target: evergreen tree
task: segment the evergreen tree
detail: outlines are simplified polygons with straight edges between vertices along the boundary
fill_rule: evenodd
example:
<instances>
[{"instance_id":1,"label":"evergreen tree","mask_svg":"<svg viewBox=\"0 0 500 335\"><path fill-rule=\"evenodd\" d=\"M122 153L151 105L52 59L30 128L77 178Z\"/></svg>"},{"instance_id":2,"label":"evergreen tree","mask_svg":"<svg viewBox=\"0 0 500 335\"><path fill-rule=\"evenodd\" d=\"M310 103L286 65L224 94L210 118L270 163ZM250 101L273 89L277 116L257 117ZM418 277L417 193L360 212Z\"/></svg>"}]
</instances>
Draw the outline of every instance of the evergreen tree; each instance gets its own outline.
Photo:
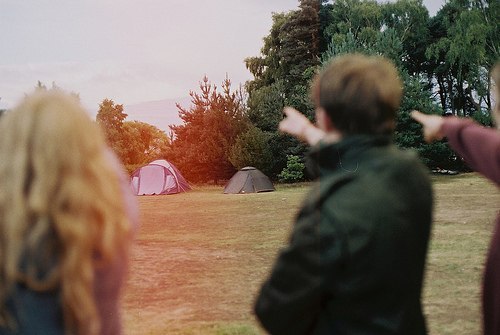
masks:
<instances>
[{"instance_id":1,"label":"evergreen tree","mask_svg":"<svg viewBox=\"0 0 500 335\"><path fill-rule=\"evenodd\" d=\"M392 60L399 70L404 86L404 92L400 108L397 117L397 125L394 139L396 144L402 148L410 148L418 151L423 161L430 167L456 168L460 165L453 153L443 142L428 144L424 142L420 126L410 117L410 112L415 109L438 114L442 113L440 108L433 102L431 88L427 83L427 79L424 73L409 74L409 68L414 70L418 67L409 65L410 61L404 46L407 32L412 25L412 15L405 12L409 9L403 6L416 6L415 12L422 12L420 1L412 1L404 0L391 5L376 5L381 7L386 6L385 10L401 7L398 15L408 20L398 19L395 15L391 17L392 23L384 29L374 34L370 39L364 38L357 38L353 32L349 31L344 35L337 33L323 56L323 61L327 62L332 58L342 54L357 52L372 55L381 55ZM368 6L373 9L374 4L370 2L364 5L362 1L349 1L361 7ZM358 18L351 21L360 23L364 22L372 24L373 20ZM366 13L366 10L354 8L350 9L355 13ZM357 26L356 31L363 31L362 27ZM373 29L373 25L368 28Z\"/></svg>"},{"instance_id":2,"label":"evergreen tree","mask_svg":"<svg viewBox=\"0 0 500 335\"><path fill-rule=\"evenodd\" d=\"M307 95L311 77L315 70L320 64L319 52L320 42L320 22L319 18L320 4L318 0L300 0L299 10L292 12L288 19L284 23L281 28L281 47L278 53L282 70L282 77L286 104L294 107L306 113L312 118L313 114L312 105L307 103L308 99L303 99L304 95Z\"/></svg>"},{"instance_id":3,"label":"evergreen tree","mask_svg":"<svg viewBox=\"0 0 500 335\"><path fill-rule=\"evenodd\" d=\"M498 22L500 15L500 2L496 0L449 0L435 16L430 18L422 0L400 0L382 3L374 0L311 1L299 1L299 9L286 13L274 14L270 33L264 40L261 56L245 59L246 65L255 78L246 85L249 94L248 115L251 122L260 129L270 133L269 141L273 156L272 169L274 179L287 164L286 155L303 156L305 147L296 140L281 134L277 130L283 106L290 105L302 111L312 120L314 112L309 96L309 85L321 62L326 62L334 56L349 52L382 55L392 60L398 68L404 81L405 88L395 136L396 143L403 148L413 148L419 151L423 159L429 166L447 168L460 167L462 163L453 155L444 142L429 144L424 143L419 126L408 116L413 108L432 113L470 116L486 125L491 125L490 111L492 107L491 90L488 72L494 62L500 59L499 48L500 33Z\"/></svg>"},{"instance_id":4,"label":"evergreen tree","mask_svg":"<svg viewBox=\"0 0 500 335\"><path fill-rule=\"evenodd\" d=\"M282 111L284 106L292 106L303 112L312 120L314 119L314 109L310 99L310 93L309 89L312 79L320 64L320 58L321 52L326 46L322 30L326 25L324 20L328 19L328 12L324 10L326 1L310 0L300 0L298 10L273 15L273 24L261 50L261 56L248 58L244 62L255 78L246 85L249 94L248 107L248 116L252 123L263 131L274 132L270 140L273 144L272 149L274 158L270 175L273 179L286 166L287 154L304 154L305 146L294 139L288 138L277 132L278 123L282 118Z\"/></svg>"},{"instance_id":5,"label":"evergreen tree","mask_svg":"<svg viewBox=\"0 0 500 335\"><path fill-rule=\"evenodd\" d=\"M257 168L267 175L271 173L270 167L272 164L273 156L269 145L269 141L272 134L268 132L264 132L255 126L251 125L248 129L237 137L235 142L230 151L229 159L233 166L238 170L247 166L252 166Z\"/></svg>"},{"instance_id":6,"label":"evergreen tree","mask_svg":"<svg viewBox=\"0 0 500 335\"><path fill-rule=\"evenodd\" d=\"M247 129L248 122L244 114L245 110L244 101L241 90L232 92L230 79L226 79L222 84L222 92L217 92L217 87L209 82L205 76L200 84L201 93L189 92L192 99L192 105L190 109L186 109L179 105L179 115L183 123L182 125L170 126L174 139L168 156L182 172L185 177L192 182L207 182L212 181L217 184L219 180L229 179L236 170L229 160L230 149L234 144L238 135Z\"/></svg>"},{"instance_id":7,"label":"evergreen tree","mask_svg":"<svg viewBox=\"0 0 500 335\"><path fill-rule=\"evenodd\" d=\"M261 50L262 56L258 57L252 57L245 59L246 66L254 76L254 80L246 84L251 99L254 92L263 87L269 87L273 85L280 88L284 103L294 107L304 112L312 118L313 114L312 106L304 96L308 94L308 89L312 75L320 63L320 48L322 44L320 15L321 5L318 0L300 0L299 9L285 14L273 14L273 25L268 36L264 40L264 45Z\"/></svg>"},{"instance_id":8,"label":"evergreen tree","mask_svg":"<svg viewBox=\"0 0 500 335\"><path fill-rule=\"evenodd\" d=\"M283 116L282 111L285 105L285 101L283 85L282 81L279 80L270 85L261 87L251 92L248 101L248 110L247 114L249 119L252 123L254 125L263 131L277 132L279 122L281 121Z\"/></svg>"}]
</instances>

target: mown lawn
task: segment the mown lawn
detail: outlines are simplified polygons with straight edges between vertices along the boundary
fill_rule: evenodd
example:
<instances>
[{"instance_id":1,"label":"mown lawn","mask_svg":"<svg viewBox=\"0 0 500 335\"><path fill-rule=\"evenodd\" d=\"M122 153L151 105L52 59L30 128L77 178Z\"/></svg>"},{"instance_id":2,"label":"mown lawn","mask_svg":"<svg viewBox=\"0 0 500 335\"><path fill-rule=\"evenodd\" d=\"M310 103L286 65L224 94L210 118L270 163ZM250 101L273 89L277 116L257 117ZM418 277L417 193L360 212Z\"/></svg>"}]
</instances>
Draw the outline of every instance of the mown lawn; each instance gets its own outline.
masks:
<instances>
[{"instance_id":1,"label":"mown lawn","mask_svg":"<svg viewBox=\"0 0 500 335\"><path fill-rule=\"evenodd\" d=\"M309 188L309 184L294 185L277 185L276 192L241 195L223 195L222 188L200 187L182 195L138 197L141 213L141 227L132 254L130 274L124 300L124 324L127 335L195 334L238 335L263 334L252 313L253 301L261 283L266 277L278 250L286 242L294 216ZM428 261L424 295L423 299L431 335L461 334L480 335L480 284L484 260L492 230L492 223L500 203L500 196L495 186L476 174L465 174L456 176L433 176L436 201L435 222Z\"/></svg>"}]
</instances>

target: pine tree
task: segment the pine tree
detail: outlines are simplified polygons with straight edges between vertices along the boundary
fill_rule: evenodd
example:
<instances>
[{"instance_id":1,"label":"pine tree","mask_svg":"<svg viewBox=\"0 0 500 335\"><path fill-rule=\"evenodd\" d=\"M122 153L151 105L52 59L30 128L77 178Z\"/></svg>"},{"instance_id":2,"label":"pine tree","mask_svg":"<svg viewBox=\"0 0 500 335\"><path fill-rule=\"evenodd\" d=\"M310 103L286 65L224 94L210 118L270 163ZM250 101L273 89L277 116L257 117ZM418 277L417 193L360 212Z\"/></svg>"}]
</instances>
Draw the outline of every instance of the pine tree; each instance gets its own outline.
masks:
<instances>
[{"instance_id":1,"label":"pine tree","mask_svg":"<svg viewBox=\"0 0 500 335\"><path fill-rule=\"evenodd\" d=\"M192 99L192 105L188 110L178 105L180 117L184 124L170 127L174 138L169 157L183 173L190 182L207 182L212 181L217 184L219 180L229 179L236 170L229 160L230 150L239 134L246 130L248 122L244 114L245 106L241 91L231 91L231 81L227 78L222 84L222 92L218 92L216 86L210 82L205 76L200 84L201 93L189 92Z\"/></svg>"}]
</instances>

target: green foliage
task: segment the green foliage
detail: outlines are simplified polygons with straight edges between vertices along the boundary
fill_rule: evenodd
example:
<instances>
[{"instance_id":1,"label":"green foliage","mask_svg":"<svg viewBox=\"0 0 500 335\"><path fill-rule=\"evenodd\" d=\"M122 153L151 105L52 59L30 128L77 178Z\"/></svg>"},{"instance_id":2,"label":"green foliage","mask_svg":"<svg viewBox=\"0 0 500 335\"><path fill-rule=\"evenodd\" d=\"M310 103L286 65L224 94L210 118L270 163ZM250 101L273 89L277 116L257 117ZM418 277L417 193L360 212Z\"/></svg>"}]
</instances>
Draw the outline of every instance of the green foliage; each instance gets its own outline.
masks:
<instances>
[{"instance_id":1,"label":"green foliage","mask_svg":"<svg viewBox=\"0 0 500 335\"><path fill-rule=\"evenodd\" d=\"M104 99L99 106L99 109L96 116L96 121L101 127L105 135L108 144L124 164L127 160L126 156L127 144L126 136L123 127L123 123L127 116L123 111L123 105L119 104L115 104L113 100L109 99Z\"/></svg>"},{"instance_id":2,"label":"green foliage","mask_svg":"<svg viewBox=\"0 0 500 335\"><path fill-rule=\"evenodd\" d=\"M409 76L406 72L402 72L402 76L405 86L401 106L398 114L396 131L395 132L395 143L400 147L406 149L412 149L416 150L424 163L431 168L456 169L460 166L461 162L456 160L456 156L450 148L443 141L426 144L423 138L421 125L415 121L410 116L410 112L416 109L431 114L442 115L442 110L431 100L431 92L425 86L424 81L415 76Z\"/></svg>"},{"instance_id":3,"label":"green foliage","mask_svg":"<svg viewBox=\"0 0 500 335\"><path fill-rule=\"evenodd\" d=\"M227 78L222 84L222 92L217 91L217 87L209 82L205 76L200 84L200 93L190 92L193 104L189 110L178 105L180 118L184 121L182 125L170 126L174 139L169 153L169 157L183 173L184 177L193 183L213 181L217 183L220 179L229 179L236 170L229 160L230 151L239 135L248 129L249 123L244 114L245 106L241 91L231 91L231 82Z\"/></svg>"},{"instance_id":4,"label":"green foliage","mask_svg":"<svg viewBox=\"0 0 500 335\"><path fill-rule=\"evenodd\" d=\"M381 8L375 0L362 1L360 0L339 0L334 2L331 8L331 20L329 24L325 29L325 34L328 40L334 39L338 36L345 35L349 33L353 34L354 38L362 43L370 44L374 42L374 38L382 27L382 12Z\"/></svg>"},{"instance_id":5,"label":"green foliage","mask_svg":"<svg viewBox=\"0 0 500 335\"><path fill-rule=\"evenodd\" d=\"M483 112L477 112L479 113L474 113L471 118L478 123L484 126L489 127L493 127L493 119L491 113Z\"/></svg>"},{"instance_id":6,"label":"green foliage","mask_svg":"<svg viewBox=\"0 0 500 335\"><path fill-rule=\"evenodd\" d=\"M130 172L136 168L155 159L161 158L165 156L170 144L170 140L164 132L149 124L137 121L125 121L127 115L123 111L123 105L119 104L115 104L113 100L108 99L104 99L99 108L96 119L104 131L108 144L128 170Z\"/></svg>"},{"instance_id":7,"label":"green foliage","mask_svg":"<svg viewBox=\"0 0 500 335\"><path fill-rule=\"evenodd\" d=\"M248 106L248 117L252 123L263 131L275 133L270 138L274 161L266 168L273 172L268 174L273 180L286 164L286 154L293 154L303 155L305 147L297 141L284 137L278 133L278 125L282 118L282 111L284 106L292 106L303 112L310 120L314 120L314 108L310 98L310 83L320 64L320 54L326 47L323 31L329 16L323 1L311 0L300 0L298 9L287 13L273 14L273 23L269 35L264 38L264 45L261 50L261 56L245 59L246 66L254 76L254 80L247 82L246 87L249 93Z\"/></svg>"},{"instance_id":8,"label":"green foliage","mask_svg":"<svg viewBox=\"0 0 500 335\"><path fill-rule=\"evenodd\" d=\"M267 100L262 98L263 94L272 93L272 97L278 97L277 104L282 102L303 111L306 115L313 116L313 110L308 98L310 79L315 70L319 66L320 48L322 42L320 30L321 25L320 18L320 3L316 0L301 0L298 10L292 11L286 14L274 14L272 27L270 33L264 40L264 45L261 50L262 57L253 57L245 59L246 66L254 76L254 80L247 83L247 87L249 94L249 110L251 114L258 114L262 111L269 111L266 107ZM265 130L272 130L274 120L270 120L272 123L259 128Z\"/></svg>"},{"instance_id":9,"label":"green foliage","mask_svg":"<svg viewBox=\"0 0 500 335\"><path fill-rule=\"evenodd\" d=\"M432 74L438 84L440 99L443 110L450 111L453 115L470 116L477 112L492 110L488 76L486 74L493 64L500 56L499 44L500 32L497 22L500 16L500 5L498 1L450 0L430 22L431 28L431 38L425 55L433 65Z\"/></svg>"},{"instance_id":10,"label":"green foliage","mask_svg":"<svg viewBox=\"0 0 500 335\"><path fill-rule=\"evenodd\" d=\"M431 166L442 165L441 156L448 157L452 155L451 150L438 144L424 144L421 128L410 116L410 112L415 109L421 110L428 113L442 113L432 100L430 91L424 80L418 76L410 76L407 71L402 60L406 57L403 43L404 37L400 35L412 26L408 23L403 23L394 16L390 16L393 26L397 26L399 30L389 28L377 33L371 41L358 38L350 31L343 35L336 33L336 43L332 42L323 56L323 62L328 62L330 58L343 54L357 52L372 55L382 55L392 60L400 70L402 79L405 85L403 98L397 118L397 125L395 133L395 142L399 147L417 149L424 162ZM361 31L360 26L356 30Z\"/></svg>"},{"instance_id":11,"label":"green foliage","mask_svg":"<svg viewBox=\"0 0 500 335\"><path fill-rule=\"evenodd\" d=\"M343 54L352 53L360 53L368 55L381 55L392 60L396 65L400 65L403 57L403 48L400 40L394 29L389 28L378 33L372 42L363 42L355 38L355 35L349 32L345 35L337 35L335 44L333 41L328 47L328 48L322 56L323 64L326 64L332 58Z\"/></svg>"},{"instance_id":12,"label":"green foliage","mask_svg":"<svg viewBox=\"0 0 500 335\"><path fill-rule=\"evenodd\" d=\"M282 47L282 36L283 26L290 16L292 14L276 13L273 16L273 23L269 35L264 38L264 44L261 50L262 57L250 57L245 59L246 68L254 75L254 80L247 82L246 86L250 94L255 90L265 86L271 85L280 78L281 78L284 71L281 66L280 51Z\"/></svg>"},{"instance_id":13,"label":"green foliage","mask_svg":"<svg viewBox=\"0 0 500 335\"><path fill-rule=\"evenodd\" d=\"M404 91L398 115L396 131L396 142L400 144L403 147L410 147L415 148L423 143L423 138L420 125L410 117L410 112L413 110L417 110L431 114L441 114L443 113L439 106L432 101L430 90L427 88L424 80L416 76L410 76L407 72L402 72L401 77L404 83ZM411 137L411 141L407 139Z\"/></svg>"},{"instance_id":14,"label":"green foliage","mask_svg":"<svg viewBox=\"0 0 500 335\"><path fill-rule=\"evenodd\" d=\"M239 170L244 167L248 166L252 166L257 168L267 175L271 172L269 167L272 165L273 156L269 144L269 140L272 135L268 132L264 132L258 128L252 125L247 131L237 136L236 140L229 153L229 160L236 169Z\"/></svg>"},{"instance_id":15,"label":"green foliage","mask_svg":"<svg viewBox=\"0 0 500 335\"><path fill-rule=\"evenodd\" d=\"M248 110L247 115L252 124L264 131L277 131L279 122L281 121L283 116L282 111L285 105L285 101L283 93L283 85L281 81L277 81L272 84L255 89L249 97L248 102Z\"/></svg>"},{"instance_id":16,"label":"green foliage","mask_svg":"<svg viewBox=\"0 0 500 335\"><path fill-rule=\"evenodd\" d=\"M123 124L123 139L125 146L123 152L124 152L123 163L126 165L143 165L157 159L164 158L169 148L170 141L166 133L157 128L156 127L146 123L137 121L125 121Z\"/></svg>"},{"instance_id":17,"label":"green foliage","mask_svg":"<svg viewBox=\"0 0 500 335\"><path fill-rule=\"evenodd\" d=\"M276 132L271 134L269 141L269 145L273 158L268 167L266 167L266 171L271 171L267 174L274 180L278 179L278 174L286 167L288 158L286 157L289 155L294 155L299 157L303 157L308 148L307 145L301 142L294 137L284 134L280 132Z\"/></svg>"},{"instance_id":18,"label":"green foliage","mask_svg":"<svg viewBox=\"0 0 500 335\"><path fill-rule=\"evenodd\" d=\"M106 134L111 136L114 135L117 135L112 132L121 131L123 122L127 116L123 111L123 105L119 104L115 104L113 100L109 99L104 99L100 105L99 104L99 109L96 117L96 121L104 127Z\"/></svg>"},{"instance_id":19,"label":"green foliage","mask_svg":"<svg viewBox=\"0 0 500 335\"><path fill-rule=\"evenodd\" d=\"M452 151L445 141L441 141L430 143L424 143L418 147L416 149L422 159L423 163L432 169L459 170L466 170L467 168L462 160L458 158L456 154Z\"/></svg>"},{"instance_id":20,"label":"green foliage","mask_svg":"<svg viewBox=\"0 0 500 335\"><path fill-rule=\"evenodd\" d=\"M428 11L423 4L423 0L400 0L395 2L389 2L381 4L383 16L383 21L386 27L394 31L402 47L402 57L397 61L402 61L401 64L409 73L416 75L426 73L428 69L425 54L430 35L429 30L429 15Z\"/></svg>"},{"instance_id":21,"label":"green foliage","mask_svg":"<svg viewBox=\"0 0 500 335\"><path fill-rule=\"evenodd\" d=\"M297 84L292 87L288 95L285 99L285 106L292 106L301 111L311 120L315 119L314 118L314 112L315 108L310 97L310 89L313 79L319 68L320 67L315 65L305 69L301 75L303 80L297 82Z\"/></svg>"},{"instance_id":22,"label":"green foliage","mask_svg":"<svg viewBox=\"0 0 500 335\"><path fill-rule=\"evenodd\" d=\"M280 60L280 66L282 71L281 78L284 82L284 89L285 97L291 98L297 90L296 86L308 85L308 78L304 78L304 73L311 68L316 68L319 64L319 29L320 27L319 14L320 3L316 0L301 0L299 5L300 9L292 12L288 19L282 26L280 33L280 38L281 47L278 53ZM288 104L305 112L307 107L298 104L288 103ZM292 100L297 103L297 98Z\"/></svg>"},{"instance_id":23,"label":"green foliage","mask_svg":"<svg viewBox=\"0 0 500 335\"><path fill-rule=\"evenodd\" d=\"M288 183L292 183L299 182L304 180L304 174L305 164L301 162L300 157L295 155L287 155L287 165L278 176L280 182Z\"/></svg>"},{"instance_id":24,"label":"green foliage","mask_svg":"<svg viewBox=\"0 0 500 335\"><path fill-rule=\"evenodd\" d=\"M397 121L395 140L398 146L417 150L426 164L431 167L452 168L466 168L444 142L427 144L423 140L420 126L408 116L412 109L418 109L426 113L449 114L471 117L485 126L491 125L492 98L488 70L500 57L500 29L497 23L500 16L500 2L496 0L449 0L435 16L431 18L422 0L399 0L383 3L373 0L354 0L314 1L301 1L298 10L273 15L273 24L261 50L261 56L245 59L246 65L255 78L246 85L249 94L248 115L251 122L260 129L272 133L269 141L274 159L269 169L274 172L269 175L275 178L287 165L287 155L303 156L306 148L296 141L278 133L277 129L283 106L289 105L297 108L313 120L314 108L309 97L309 88L311 80L321 64L340 54L356 52L372 55L382 55L392 60L399 70L404 82L404 94Z\"/></svg>"}]
</instances>

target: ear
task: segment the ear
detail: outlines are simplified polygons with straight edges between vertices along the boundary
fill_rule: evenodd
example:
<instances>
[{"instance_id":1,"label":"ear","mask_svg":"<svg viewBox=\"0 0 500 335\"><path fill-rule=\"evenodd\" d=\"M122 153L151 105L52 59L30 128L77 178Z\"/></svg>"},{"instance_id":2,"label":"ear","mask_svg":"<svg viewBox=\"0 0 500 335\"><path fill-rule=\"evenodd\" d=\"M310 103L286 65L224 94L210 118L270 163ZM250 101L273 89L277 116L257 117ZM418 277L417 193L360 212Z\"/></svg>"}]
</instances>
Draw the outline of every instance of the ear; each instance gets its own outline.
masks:
<instances>
[{"instance_id":1,"label":"ear","mask_svg":"<svg viewBox=\"0 0 500 335\"><path fill-rule=\"evenodd\" d=\"M318 128L326 132L330 131L330 130L334 129L333 125L330 118L326 112L323 107L317 107L315 112L316 116L316 121Z\"/></svg>"}]
</instances>

